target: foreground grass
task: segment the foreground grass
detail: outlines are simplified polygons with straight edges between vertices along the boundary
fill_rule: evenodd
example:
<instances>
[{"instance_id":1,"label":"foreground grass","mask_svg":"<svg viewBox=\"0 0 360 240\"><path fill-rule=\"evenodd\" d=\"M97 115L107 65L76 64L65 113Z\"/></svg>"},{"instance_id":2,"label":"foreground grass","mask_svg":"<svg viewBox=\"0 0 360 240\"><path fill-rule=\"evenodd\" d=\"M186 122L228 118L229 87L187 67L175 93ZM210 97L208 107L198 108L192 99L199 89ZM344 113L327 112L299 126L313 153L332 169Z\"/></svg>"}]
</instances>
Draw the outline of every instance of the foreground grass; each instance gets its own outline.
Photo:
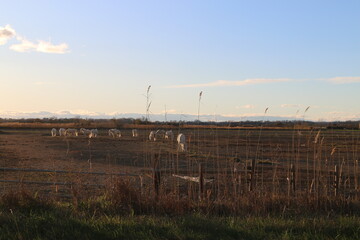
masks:
<instances>
[{"instance_id":1,"label":"foreground grass","mask_svg":"<svg viewBox=\"0 0 360 240\"><path fill-rule=\"evenodd\" d=\"M49 206L40 208L24 207L13 209L0 208L0 239L7 239L360 239L360 217L352 216L320 217L298 217L294 218L286 217L209 217L197 214L173 217L167 216L134 216L130 215L124 216L113 214L98 213L94 212L90 214L86 212L72 209L71 205L66 206Z\"/></svg>"}]
</instances>

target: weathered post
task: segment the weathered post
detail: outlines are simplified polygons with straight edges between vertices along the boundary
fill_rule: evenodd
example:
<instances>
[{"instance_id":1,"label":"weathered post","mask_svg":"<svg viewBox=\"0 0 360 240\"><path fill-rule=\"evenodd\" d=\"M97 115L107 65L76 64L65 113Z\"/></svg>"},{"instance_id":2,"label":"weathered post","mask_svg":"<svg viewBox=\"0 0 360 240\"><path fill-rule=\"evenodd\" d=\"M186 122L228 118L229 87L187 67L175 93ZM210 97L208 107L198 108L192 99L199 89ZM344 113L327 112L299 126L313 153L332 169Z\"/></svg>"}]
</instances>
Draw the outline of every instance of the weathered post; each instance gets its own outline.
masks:
<instances>
[{"instance_id":1,"label":"weathered post","mask_svg":"<svg viewBox=\"0 0 360 240\"><path fill-rule=\"evenodd\" d=\"M143 190L143 176L141 175L139 176L140 184L140 193L142 197L144 193Z\"/></svg>"},{"instance_id":2,"label":"weathered post","mask_svg":"<svg viewBox=\"0 0 360 240\"><path fill-rule=\"evenodd\" d=\"M202 201L204 192L204 180L203 171L203 167L201 163L199 163L199 200Z\"/></svg>"},{"instance_id":3,"label":"weathered post","mask_svg":"<svg viewBox=\"0 0 360 240\"><path fill-rule=\"evenodd\" d=\"M234 196L237 197L237 190L238 176L238 172L236 167L234 167L233 170L233 184Z\"/></svg>"},{"instance_id":4,"label":"weathered post","mask_svg":"<svg viewBox=\"0 0 360 240\"><path fill-rule=\"evenodd\" d=\"M291 164L290 169L290 182L292 191L295 196L296 188L296 170L294 164Z\"/></svg>"},{"instance_id":5,"label":"weathered post","mask_svg":"<svg viewBox=\"0 0 360 240\"><path fill-rule=\"evenodd\" d=\"M335 165L334 172L334 192L335 198L338 194L338 191L340 180L339 181L340 177L339 171L338 166L339 165Z\"/></svg>"},{"instance_id":6,"label":"weathered post","mask_svg":"<svg viewBox=\"0 0 360 240\"><path fill-rule=\"evenodd\" d=\"M255 186L255 173L256 163L256 159L253 159L252 162L251 166L250 181L250 186L249 191L253 191Z\"/></svg>"},{"instance_id":7,"label":"weathered post","mask_svg":"<svg viewBox=\"0 0 360 240\"><path fill-rule=\"evenodd\" d=\"M156 200L159 194L159 190L161 179L161 175L159 163L160 157L159 155L155 155L155 157L153 167L153 182L154 188L155 198Z\"/></svg>"}]
</instances>

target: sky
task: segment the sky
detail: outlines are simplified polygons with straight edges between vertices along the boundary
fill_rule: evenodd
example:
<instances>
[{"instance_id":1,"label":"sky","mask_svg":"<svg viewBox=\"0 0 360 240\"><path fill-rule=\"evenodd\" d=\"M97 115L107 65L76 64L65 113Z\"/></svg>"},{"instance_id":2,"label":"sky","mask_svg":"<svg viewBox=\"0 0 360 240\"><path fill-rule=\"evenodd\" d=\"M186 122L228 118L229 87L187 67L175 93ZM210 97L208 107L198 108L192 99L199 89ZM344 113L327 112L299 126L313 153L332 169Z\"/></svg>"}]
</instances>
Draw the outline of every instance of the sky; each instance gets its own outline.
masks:
<instances>
[{"instance_id":1,"label":"sky","mask_svg":"<svg viewBox=\"0 0 360 240\"><path fill-rule=\"evenodd\" d=\"M210 0L154 1L150 0L128 1L84 1L0 0L1 11L0 20L0 117L29 116L33 113L44 112L55 115L69 112L80 115L109 115L132 113L146 114L146 91L150 85L150 114L188 114L219 115L240 120L250 116L264 116L267 107L266 115L318 121L347 120L360 120L360 1L306 0L260 0L214 1ZM199 105L199 94L202 90L202 97Z\"/></svg>"}]
</instances>

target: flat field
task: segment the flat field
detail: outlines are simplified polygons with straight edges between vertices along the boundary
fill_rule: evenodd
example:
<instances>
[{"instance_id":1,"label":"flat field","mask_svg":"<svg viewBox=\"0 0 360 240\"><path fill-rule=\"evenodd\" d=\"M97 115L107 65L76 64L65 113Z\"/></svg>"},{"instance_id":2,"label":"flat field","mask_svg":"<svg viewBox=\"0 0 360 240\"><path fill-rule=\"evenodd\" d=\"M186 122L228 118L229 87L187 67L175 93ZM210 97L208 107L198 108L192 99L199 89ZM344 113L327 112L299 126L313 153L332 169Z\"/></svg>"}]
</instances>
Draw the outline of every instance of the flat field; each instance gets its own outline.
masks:
<instances>
[{"instance_id":1,"label":"flat field","mask_svg":"<svg viewBox=\"0 0 360 240\"><path fill-rule=\"evenodd\" d=\"M133 139L130 129L122 129L122 138L109 137L107 129L100 129L98 137L90 139L84 136L72 137L50 137L50 129L0 129L0 221L0 239L65 239L72 238L97 239L204 239L359 239L359 172L358 168L359 130L249 129L194 128L173 129L175 137L180 132L186 135L187 152L178 150L176 139L171 141L159 136L155 142L148 140L150 129L139 129L139 137Z\"/></svg>"},{"instance_id":2,"label":"flat field","mask_svg":"<svg viewBox=\"0 0 360 240\"><path fill-rule=\"evenodd\" d=\"M119 178L127 178L137 188L146 194L153 194L154 171L161 173L160 192L164 193L175 192L179 195L194 199L198 197L198 190L199 175L203 175L205 188L200 190L209 198L215 198L219 196L240 196L249 191L267 194L288 196L292 193L319 193L325 196L340 195L357 199L358 191L358 161L360 132L356 130L340 130L260 129L245 129L194 128L190 129L174 129L174 141L166 140L160 135L155 142L149 141L148 136L151 129L139 129L139 137L135 138L131 136L131 129L122 129L122 138L113 138L107 135L107 129L100 129L98 137L90 139L84 136L72 137L51 137L49 129L2 129L0 133L0 190L4 191L25 185L29 188L45 194L54 194L65 197L70 187L78 184L84 195L91 194ZM179 152L175 136L180 132L186 135L187 152Z\"/></svg>"}]
</instances>

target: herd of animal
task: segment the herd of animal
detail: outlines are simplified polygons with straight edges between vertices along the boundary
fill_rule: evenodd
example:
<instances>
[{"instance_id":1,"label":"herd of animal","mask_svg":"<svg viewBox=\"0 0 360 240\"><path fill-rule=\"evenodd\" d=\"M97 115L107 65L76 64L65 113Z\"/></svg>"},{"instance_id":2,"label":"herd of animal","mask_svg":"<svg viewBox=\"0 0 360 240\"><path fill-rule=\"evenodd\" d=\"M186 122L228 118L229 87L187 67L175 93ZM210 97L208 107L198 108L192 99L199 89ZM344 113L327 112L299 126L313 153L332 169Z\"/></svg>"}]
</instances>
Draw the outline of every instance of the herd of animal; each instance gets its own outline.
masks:
<instances>
[{"instance_id":1,"label":"herd of animal","mask_svg":"<svg viewBox=\"0 0 360 240\"><path fill-rule=\"evenodd\" d=\"M81 128L80 128L79 132L78 130L74 128L70 128L66 129L65 128L61 128L58 130L52 127L51 131L51 135L52 137L59 136L63 136L76 137L80 135L78 134L81 134L89 138L95 138L97 137L99 133L97 129L89 129ZM172 130L167 131L163 130L158 130L156 131L151 131L149 135L149 141L155 142L159 139L164 139L166 140L173 141L174 137ZM184 134L181 133L177 135L178 150L185 152L187 149L186 143L186 139ZM121 131L117 129L109 129L108 131L108 135L113 138L121 138L122 136ZM139 136L138 131L137 129L132 129L131 134L132 132L132 137L137 137Z\"/></svg>"},{"instance_id":2,"label":"herd of animal","mask_svg":"<svg viewBox=\"0 0 360 240\"><path fill-rule=\"evenodd\" d=\"M88 129L82 128L78 131L77 129L72 128L64 129L66 128L61 128L58 130L54 128L52 128L51 131L51 136L54 137L58 135L61 136L79 136L79 133L84 135L85 136L90 138L97 137L98 133L98 130L96 129Z\"/></svg>"}]
</instances>

